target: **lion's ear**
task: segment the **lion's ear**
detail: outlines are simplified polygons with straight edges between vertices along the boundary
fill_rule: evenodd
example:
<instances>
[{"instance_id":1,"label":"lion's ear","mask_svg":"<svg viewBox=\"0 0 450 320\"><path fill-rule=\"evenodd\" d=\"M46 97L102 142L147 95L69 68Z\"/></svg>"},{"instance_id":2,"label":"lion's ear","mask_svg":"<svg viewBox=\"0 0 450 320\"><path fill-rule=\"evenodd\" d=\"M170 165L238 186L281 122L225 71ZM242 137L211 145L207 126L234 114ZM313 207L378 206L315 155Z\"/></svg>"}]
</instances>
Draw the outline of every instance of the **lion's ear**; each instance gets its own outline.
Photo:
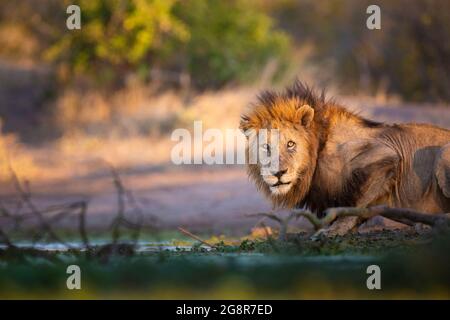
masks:
<instances>
[{"instance_id":1,"label":"lion's ear","mask_svg":"<svg viewBox=\"0 0 450 320\"><path fill-rule=\"evenodd\" d=\"M314 117L314 109L312 108L308 105L303 105L303 106L299 108L296 112L296 117L299 121L301 125L305 126L307 128L309 127Z\"/></svg>"},{"instance_id":2,"label":"lion's ear","mask_svg":"<svg viewBox=\"0 0 450 320\"><path fill-rule=\"evenodd\" d=\"M241 117L239 128L242 132L248 139L249 134L249 130L253 129L252 128L248 117L244 115Z\"/></svg>"}]
</instances>

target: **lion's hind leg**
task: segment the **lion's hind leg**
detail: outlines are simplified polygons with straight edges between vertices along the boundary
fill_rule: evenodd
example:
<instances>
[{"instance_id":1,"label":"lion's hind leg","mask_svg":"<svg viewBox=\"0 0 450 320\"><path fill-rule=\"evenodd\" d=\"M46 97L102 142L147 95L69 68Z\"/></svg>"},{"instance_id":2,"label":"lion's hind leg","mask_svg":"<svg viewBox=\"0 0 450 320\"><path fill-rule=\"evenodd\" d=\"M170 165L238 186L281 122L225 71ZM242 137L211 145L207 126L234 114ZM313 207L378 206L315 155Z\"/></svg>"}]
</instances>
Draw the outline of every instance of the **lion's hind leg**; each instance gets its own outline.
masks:
<instances>
[{"instance_id":1,"label":"lion's hind leg","mask_svg":"<svg viewBox=\"0 0 450 320\"><path fill-rule=\"evenodd\" d=\"M439 186L443 193L445 197L450 198L450 143L443 146L440 151L439 155L436 161L435 173L437 180Z\"/></svg>"}]
</instances>

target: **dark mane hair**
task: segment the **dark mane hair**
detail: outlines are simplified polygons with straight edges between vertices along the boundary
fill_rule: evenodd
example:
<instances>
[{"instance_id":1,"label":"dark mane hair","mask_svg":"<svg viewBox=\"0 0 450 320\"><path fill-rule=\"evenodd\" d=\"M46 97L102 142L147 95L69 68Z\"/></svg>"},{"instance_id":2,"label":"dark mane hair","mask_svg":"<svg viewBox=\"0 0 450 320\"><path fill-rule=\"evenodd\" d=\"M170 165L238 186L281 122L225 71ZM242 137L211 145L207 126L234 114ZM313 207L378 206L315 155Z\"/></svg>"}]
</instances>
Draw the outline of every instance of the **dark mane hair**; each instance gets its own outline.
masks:
<instances>
[{"instance_id":1,"label":"dark mane hair","mask_svg":"<svg viewBox=\"0 0 450 320\"><path fill-rule=\"evenodd\" d=\"M294 83L290 86L286 88L283 92L279 93L272 90L266 90L260 93L257 97L258 102L263 105L270 106L275 105L276 101L280 99L289 99L296 98L311 106L312 108L316 109L320 109L325 105L333 102L333 99L327 99L325 88L319 93L312 87L311 87L297 79L296 79Z\"/></svg>"},{"instance_id":2,"label":"dark mane hair","mask_svg":"<svg viewBox=\"0 0 450 320\"><path fill-rule=\"evenodd\" d=\"M367 177L367 173L363 171L356 171L347 179L346 184L341 193L329 195L319 187L310 185L314 176L318 158L328 141L331 126L342 121L351 125L374 128L383 126L383 124L366 119L348 110L344 107L336 103L334 99L326 98L325 89L318 93L315 89L297 79L292 85L279 92L268 90L262 92L258 95L257 100L249 111L241 116L240 127L244 132L249 129L261 129L269 123L276 128L295 124L298 120L297 111L306 105L314 110L314 117L304 137L309 143L308 153L310 162L306 170L302 171L300 179L287 194L279 195L272 195L266 183L261 179L259 166L255 164L248 164L248 175L254 180L258 188L271 200L274 207L285 207L308 206L311 210L319 212L331 204L341 203L350 205L359 195L359 187Z\"/></svg>"}]
</instances>

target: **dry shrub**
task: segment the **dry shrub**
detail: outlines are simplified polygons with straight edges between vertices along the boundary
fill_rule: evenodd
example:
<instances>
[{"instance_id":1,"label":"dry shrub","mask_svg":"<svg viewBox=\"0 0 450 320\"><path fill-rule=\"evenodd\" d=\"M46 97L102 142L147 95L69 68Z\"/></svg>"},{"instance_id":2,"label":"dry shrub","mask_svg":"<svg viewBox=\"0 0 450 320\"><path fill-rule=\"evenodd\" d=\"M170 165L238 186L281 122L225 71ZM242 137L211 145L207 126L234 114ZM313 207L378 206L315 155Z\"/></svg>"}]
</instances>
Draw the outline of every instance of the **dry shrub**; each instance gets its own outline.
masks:
<instances>
[{"instance_id":1,"label":"dry shrub","mask_svg":"<svg viewBox=\"0 0 450 320\"><path fill-rule=\"evenodd\" d=\"M249 103L256 93L256 89L252 88L224 89L220 91L210 91L198 94L167 90L159 92L157 88L130 81L125 88L108 94L95 90L65 90L55 102L55 109L53 123L57 125L60 133L59 138L40 145L32 146L20 144L14 135L0 136L0 153L2 168L2 177L7 176L7 157L11 160L15 170L22 178L33 180L64 178L87 174L104 167L106 161L119 168L128 168L157 165L170 163L171 148L178 142L170 141L172 131L177 128L193 129L193 121L200 119L203 123L203 131L209 128L226 129L236 129L242 109Z\"/></svg>"},{"instance_id":2,"label":"dry shrub","mask_svg":"<svg viewBox=\"0 0 450 320\"><path fill-rule=\"evenodd\" d=\"M95 136L110 136L116 134L123 136L143 135L164 133L158 131L154 128L164 130L162 124L166 123L166 127L174 126L172 122L183 107L183 102L175 92L170 91L160 94L155 94L154 88L138 84L130 84L124 88L112 93L105 93L95 90L84 92L71 89L63 93L57 101L56 122L63 133L80 132Z\"/></svg>"},{"instance_id":3,"label":"dry shrub","mask_svg":"<svg viewBox=\"0 0 450 320\"><path fill-rule=\"evenodd\" d=\"M55 148L59 154L65 158L78 161L95 160L106 160L119 167L127 167L139 165L159 164L170 161L170 151L175 142L170 140L171 132L177 128L186 128L193 131L193 121L199 120L203 121L203 131L209 128L228 129L236 129L241 109L251 100L255 93L255 89L245 88L206 92L188 98L179 92L173 91L158 92L156 88L147 86L137 83L131 83L125 88L109 95L103 94L96 91L86 92L68 91L61 96L57 103L56 121L62 131L62 135L55 144Z\"/></svg>"},{"instance_id":4,"label":"dry shrub","mask_svg":"<svg viewBox=\"0 0 450 320\"><path fill-rule=\"evenodd\" d=\"M68 134L59 139L55 146L60 156L68 161L78 163L79 165L104 165L104 160L118 167L130 167L144 165L152 165L164 163L170 160L170 151L171 143L165 138L155 140L150 137L137 136L133 137L122 138L118 136L104 137L98 137L75 133Z\"/></svg>"}]
</instances>

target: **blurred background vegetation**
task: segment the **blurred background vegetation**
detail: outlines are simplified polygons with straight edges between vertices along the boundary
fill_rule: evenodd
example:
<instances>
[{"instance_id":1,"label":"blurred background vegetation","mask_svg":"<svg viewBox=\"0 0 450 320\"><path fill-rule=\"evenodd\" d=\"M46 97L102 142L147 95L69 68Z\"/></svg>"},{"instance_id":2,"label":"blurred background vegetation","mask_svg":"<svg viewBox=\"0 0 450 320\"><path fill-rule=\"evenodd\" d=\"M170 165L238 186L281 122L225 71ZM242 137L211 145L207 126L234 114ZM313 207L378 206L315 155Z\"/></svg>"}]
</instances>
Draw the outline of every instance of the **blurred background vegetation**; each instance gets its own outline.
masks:
<instances>
[{"instance_id":1,"label":"blurred background vegetation","mask_svg":"<svg viewBox=\"0 0 450 320\"><path fill-rule=\"evenodd\" d=\"M373 2L362 0L329 0L325 1L301 0L258 1L176 0L88 0L70 1L48 0L21 0L17 2L2 1L0 5L0 56L2 60L46 65L56 72L58 82L67 84L84 77L101 86L122 86L127 75L134 74L144 81L149 81L156 70L167 73L186 75L197 89L218 88L231 83L250 83L261 76L262 70L270 64L274 65L271 76L277 78L292 65L296 65L296 51L309 46L307 61L320 66L325 81L337 77L343 87L353 92L361 90L371 93L381 89L409 100L428 101L449 101L450 47L450 5L449 1L427 0L406 1L402 0L376 2L382 7L382 29L373 31L366 29L366 8ZM69 31L65 27L66 7L73 2L82 8L82 30Z\"/></svg>"},{"instance_id":2,"label":"blurred background vegetation","mask_svg":"<svg viewBox=\"0 0 450 320\"><path fill-rule=\"evenodd\" d=\"M20 141L35 144L55 142L57 147L71 156L84 148L89 152L96 151L107 145L104 138L115 137L115 147L108 146L109 150L119 150L117 138L129 137L122 145L131 146L130 137L167 135L174 127L190 124L193 119L211 120L210 125L236 127L238 114L259 89L289 83L296 77L346 96L385 97L404 102L436 103L447 105L450 100L450 2L435 0L400 0L375 2L381 7L381 30L368 30L366 26L367 8L374 1L364 0L244 0L218 1L214 0L20 0L0 2L0 117L2 133L19 135ZM71 3L81 6L81 30L66 29L67 8ZM125 157L132 154L124 150Z\"/></svg>"}]
</instances>

